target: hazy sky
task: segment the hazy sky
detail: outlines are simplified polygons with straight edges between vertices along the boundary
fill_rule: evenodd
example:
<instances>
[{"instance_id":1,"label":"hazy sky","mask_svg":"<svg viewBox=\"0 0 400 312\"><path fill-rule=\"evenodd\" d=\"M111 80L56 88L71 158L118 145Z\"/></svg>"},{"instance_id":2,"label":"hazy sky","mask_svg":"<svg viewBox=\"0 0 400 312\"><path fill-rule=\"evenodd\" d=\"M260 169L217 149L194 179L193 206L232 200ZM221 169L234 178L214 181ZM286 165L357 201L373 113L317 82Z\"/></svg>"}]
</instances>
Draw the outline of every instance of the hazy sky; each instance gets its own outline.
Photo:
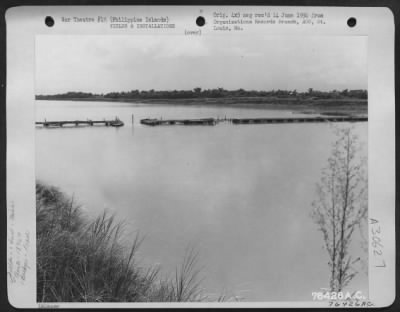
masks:
<instances>
[{"instance_id":1,"label":"hazy sky","mask_svg":"<svg viewBox=\"0 0 400 312\"><path fill-rule=\"evenodd\" d=\"M351 36L302 37L224 36L148 36L138 35L136 36L38 36L36 40L36 94L51 94L72 91L80 91L103 93L114 91L145 90L153 89L158 90L191 89L196 87L211 88L262 90L283 89L303 91L311 87L317 90L347 89L367 89L367 38Z\"/></svg>"}]
</instances>

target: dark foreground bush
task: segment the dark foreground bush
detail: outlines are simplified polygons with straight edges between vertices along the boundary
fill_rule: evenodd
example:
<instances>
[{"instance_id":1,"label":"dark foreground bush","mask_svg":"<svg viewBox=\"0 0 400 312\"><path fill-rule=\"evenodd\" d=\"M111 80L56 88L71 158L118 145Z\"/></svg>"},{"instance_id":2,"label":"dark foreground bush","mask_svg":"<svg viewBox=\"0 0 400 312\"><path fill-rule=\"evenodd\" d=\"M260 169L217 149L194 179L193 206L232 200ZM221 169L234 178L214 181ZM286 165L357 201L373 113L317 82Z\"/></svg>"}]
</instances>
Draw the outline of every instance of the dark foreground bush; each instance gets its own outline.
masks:
<instances>
[{"instance_id":1,"label":"dark foreground bush","mask_svg":"<svg viewBox=\"0 0 400 312\"><path fill-rule=\"evenodd\" d=\"M36 186L37 232L37 302L156 302L197 301L207 300L200 287L199 272L196 268L197 255L192 249L187 252L180 267L176 271L173 278L160 278L159 267L143 268L136 261L136 253L141 242L137 235L133 240L131 247L127 249L122 242L123 235L123 227L121 223L116 222L115 218L104 213L95 220L90 220L82 214L80 206L75 203L73 198L68 198L58 189L38 182Z\"/></svg>"}]
</instances>

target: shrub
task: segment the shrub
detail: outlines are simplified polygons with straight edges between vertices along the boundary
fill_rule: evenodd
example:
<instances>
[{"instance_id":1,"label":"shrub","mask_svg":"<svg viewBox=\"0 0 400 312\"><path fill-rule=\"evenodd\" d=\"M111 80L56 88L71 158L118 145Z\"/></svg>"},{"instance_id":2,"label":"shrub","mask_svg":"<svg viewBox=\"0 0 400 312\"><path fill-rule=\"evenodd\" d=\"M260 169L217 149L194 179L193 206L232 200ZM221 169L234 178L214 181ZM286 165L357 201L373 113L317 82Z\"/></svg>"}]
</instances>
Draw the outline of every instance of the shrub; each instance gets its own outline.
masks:
<instances>
[{"instance_id":1,"label":"shrub","mask_svg":"<svg viewBox=\"0 0 400 312\"><path fill-rule=\"evenodd\" d=\"M199 275L200 271L196 269L197 263L197 253L192 249L188 250L181 266L176 269L174 278L160 278L160 268L155 266L147 268L141 267L136 260L137 251L142 241L136 234L129 249L122 242L124 228L123 224L116 221L114 216L104 213L92 221L83 215L81 208L75 201L73 197L69 198L62 193L59 189L37 182L36 189L37 233L37 302L139 302L154 301L158 302L175 301L198 301L207 299L200 287Z\"/></svg>"}]
</instances>

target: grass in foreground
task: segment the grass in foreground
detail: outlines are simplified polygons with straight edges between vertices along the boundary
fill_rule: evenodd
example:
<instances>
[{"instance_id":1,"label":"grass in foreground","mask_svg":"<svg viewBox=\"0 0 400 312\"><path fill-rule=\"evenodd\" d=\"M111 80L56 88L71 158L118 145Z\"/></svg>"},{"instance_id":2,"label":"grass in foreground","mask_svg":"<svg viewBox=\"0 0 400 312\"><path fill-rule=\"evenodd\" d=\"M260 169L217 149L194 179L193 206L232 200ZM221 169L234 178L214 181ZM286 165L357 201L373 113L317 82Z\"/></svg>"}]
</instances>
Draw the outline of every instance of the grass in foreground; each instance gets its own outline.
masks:
<instances>
[{"instance_id":1,"label":"grass in foreground","mask_svg":"<svg viewBox=\"0 0 400 312\"><path fill-rule=\"evenodd\" d=\"M142 268L136 261L136 254L141 242L139 236L134 237L129 250L122 243L124 232L122 223L116 222L115 218L104 213L93 221L83 216L80 206L71 198L66 197L59 189L37 182L36 186L37 236L37 302L169 302L192 301L210 301L211 299L203 293L197 267L197 253L192 249L188 250L180 267L177 267L174 277L166 278L160 277L160 268L156 267ZM214 300L220 300L224 297L220 296Z\"/></svg>"}]
</instances>

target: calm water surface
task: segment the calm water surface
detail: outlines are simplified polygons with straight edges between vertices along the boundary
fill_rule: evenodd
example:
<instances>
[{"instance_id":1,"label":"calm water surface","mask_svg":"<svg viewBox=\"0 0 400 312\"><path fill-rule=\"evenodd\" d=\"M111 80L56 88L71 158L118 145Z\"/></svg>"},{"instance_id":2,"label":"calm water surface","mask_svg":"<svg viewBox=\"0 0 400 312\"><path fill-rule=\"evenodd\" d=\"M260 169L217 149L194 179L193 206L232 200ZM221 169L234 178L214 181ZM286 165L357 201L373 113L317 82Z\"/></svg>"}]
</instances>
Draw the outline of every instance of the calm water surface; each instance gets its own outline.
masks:
<instances>
[{"instance_id":1,"label":"calm water surface","mask_svg":"<svg viewBox=\"0 0 400 312\"><path fill-rule=\"evenodd\" d=\"M321 169L325 166L334 139L333 128L330 124L237 125L224 123L214 126L170 126L148 127L138 123L141 118L154 118L257 117L283 117L297 115L287 111L213 107L131 104L127 103L36 101L36 121L51 120L100 119L118 117L126 123L122 128L102 127L90 127L46 129L36 128L36 163L37 177L44 182L57 186L80 201L87 213L95 216L107 209L128 223L129 239L137 231L146 236L140 250L143 264L160 263L166 275L181 262L187 245L195 246L200 253L199 262L203 268L204 286L208 293L237 295L251 301L289 300L312 301L311 292L328 286L328 272L326 251L322 249L322 237L310 217L311 203L315 197L315 184L319 181ZM366 274L361 274L353 281L352 289L368 291ZM352 124L363 143L367 144L367 123ZM349 127L348 123L340 123L338 127Z\"/></svg>"}]
</instances>

